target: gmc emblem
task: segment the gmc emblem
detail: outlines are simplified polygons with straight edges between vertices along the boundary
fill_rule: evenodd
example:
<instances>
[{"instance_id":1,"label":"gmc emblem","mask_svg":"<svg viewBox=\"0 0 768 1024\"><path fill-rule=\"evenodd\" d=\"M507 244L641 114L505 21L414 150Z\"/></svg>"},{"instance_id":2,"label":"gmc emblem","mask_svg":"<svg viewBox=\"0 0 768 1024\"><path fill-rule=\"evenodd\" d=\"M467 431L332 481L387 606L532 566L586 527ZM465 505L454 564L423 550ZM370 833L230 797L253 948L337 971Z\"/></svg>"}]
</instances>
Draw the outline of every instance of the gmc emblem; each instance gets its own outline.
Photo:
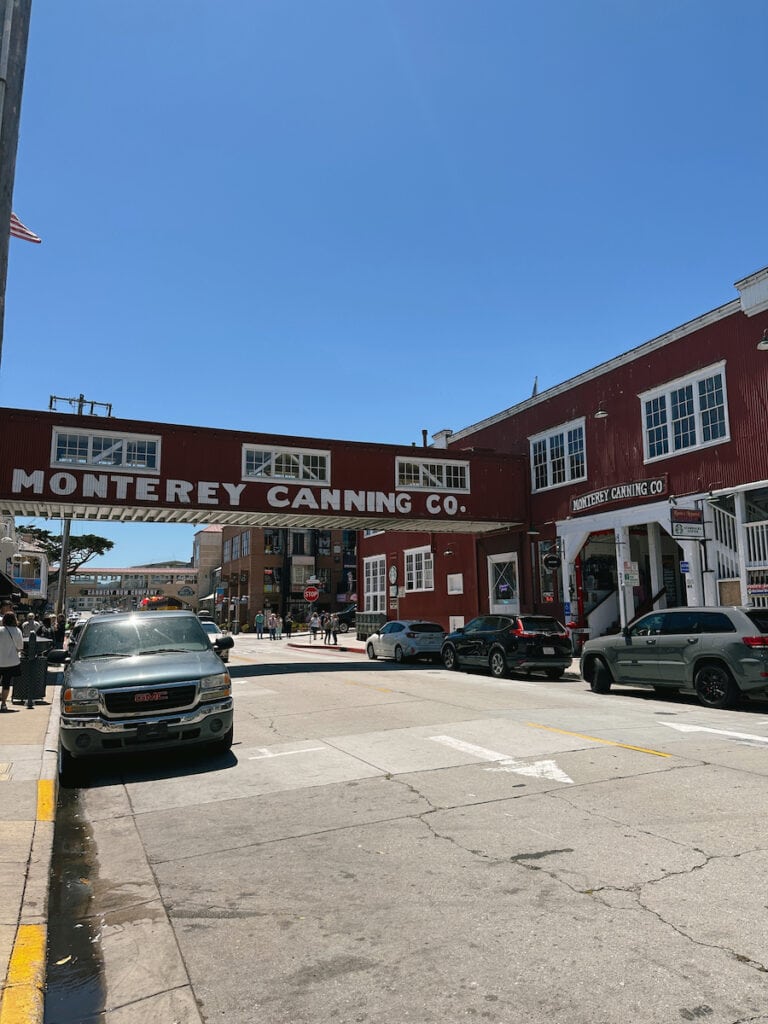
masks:
<instances>
[{"instance_id":1,"label":"gmc emblem","mask_svg":"<svg viewBox=\"0 0 768 1024\"><path fill-rule=\"evenodd\" d=\"M134 698L135 703L150 702L154 702L166 700L168 699L168 691L152 691L154 692L141 693L137 693Z\"/></svg>"}]
</instances>

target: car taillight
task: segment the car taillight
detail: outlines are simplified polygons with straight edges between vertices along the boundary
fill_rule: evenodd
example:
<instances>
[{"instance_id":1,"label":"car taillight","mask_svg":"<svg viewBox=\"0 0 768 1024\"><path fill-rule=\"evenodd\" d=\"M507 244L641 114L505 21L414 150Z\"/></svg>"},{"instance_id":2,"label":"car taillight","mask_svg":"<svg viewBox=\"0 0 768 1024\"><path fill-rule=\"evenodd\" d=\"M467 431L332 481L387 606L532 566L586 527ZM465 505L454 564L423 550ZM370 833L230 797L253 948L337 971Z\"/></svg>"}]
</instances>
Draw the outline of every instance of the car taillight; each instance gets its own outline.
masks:
<instances>
[{"instance_id":1,"label":"car taillight","mask_svg":"<svg viewBox=\"0 0 768 1024\"><path fill-rule=\"evenodd\" d=\"M768 634L764 634L762 635L741 637L744 643L751 648L761 648L768 647Z\"/></svg>"},{"instance_id":2,"label":"car taillight","mask_svg":"<svg viewBox=\"0 0 768 1024\"><path fill-rule=\"evenodd\" d=\"M525 630L521 623L520 625L511 627L509 631L511 635L524 638L531 638L537 636L536 632Z\"/></svg>"}]
</instances>

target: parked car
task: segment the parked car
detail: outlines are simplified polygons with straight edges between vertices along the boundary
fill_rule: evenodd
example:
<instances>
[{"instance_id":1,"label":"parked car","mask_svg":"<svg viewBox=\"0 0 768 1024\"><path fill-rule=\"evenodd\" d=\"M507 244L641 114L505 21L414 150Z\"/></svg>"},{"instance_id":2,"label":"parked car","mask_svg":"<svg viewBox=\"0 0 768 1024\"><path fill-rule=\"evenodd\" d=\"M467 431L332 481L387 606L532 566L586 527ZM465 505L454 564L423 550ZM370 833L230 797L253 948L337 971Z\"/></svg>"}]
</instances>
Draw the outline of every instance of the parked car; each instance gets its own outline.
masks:
<instances>
[{"instance_id":1,"label":"parked car","mask_svg":"<svg viewBox=\"0 0 768 1024\"><path fill-rule=\"evenodd\" d=\"M356 605L352 605L337 613L339 621L339 632L345 633L351 628L355 627L356 623Z\"/></svg>"},{"instance_id":2,"label":"parked car","mask_svg":"<svg viewBox=\"0 0 768 1024\"><path fill-rule=\"evenodd\" d=\"M439 662L441 646L446 634L442 626L435 622L419 620L393 620L387 622L368 637L366 644L367 656L372 660L379 658L392 658L398 662L424 657Z\"/></svg>"},{"instance_id":3,"label":"parked car","mask_svg":"<svg viewBox=\"0 0 768 1024\"><path fill-rule=\"evenodd\" d=\"M544 673L551 680L559 680L572 661L571 641L565 626L551 616L523 614L510 616L488 615L477 617L445 638L441 653L443 664L449 669L489 669L494 678L503 678L514 672L530 675L534 672Z\"/></svg>"},{"instance_id":4,"label":"parked car","mask_svg":"<svg viewBox=\"0 0 768 1024\"><path fill-rule=\"evenodd\" d=\"M229 661L230 646L219 646L219 640L225 636L220 627L214 620L201 618L198 614L202 628L208 636L211 642L214 646L219 656L223 662L228 663Z\"/></svg>"},{"instance_id":5,"label":"parked car","mask_svg":"<svg viewBox=\"0 0 768 1024\"><path fill-rule=\"evenodd\" d=\"M743 607L685 607L661 610L649 613L618 634L590 640L584 646L581 656L581 674L595 693L608 693L613 683L653 688L660 693L694 691L703 705L714 708L727 708L736 704L742 694L768 694L768 610Z\"/></svg>"},{"instance_id":6,"label":"parked car","mask_svg":"<svg viewBox=\"0 0 768 1024\"><path fill-rule=\"evenodd\" d=\"M194 612L158 612L94 616L86 622L73 651L53 651L48 662L65 665L61 694L59 771L63 781L77 773L78 762L91 756L133 752L145 755L150 750L201 744L222 752L230 748L233 736L233 706L230 676L215 652L233 645L232 637L222 636L212 646Z\"/></svg>"}]
</instances>

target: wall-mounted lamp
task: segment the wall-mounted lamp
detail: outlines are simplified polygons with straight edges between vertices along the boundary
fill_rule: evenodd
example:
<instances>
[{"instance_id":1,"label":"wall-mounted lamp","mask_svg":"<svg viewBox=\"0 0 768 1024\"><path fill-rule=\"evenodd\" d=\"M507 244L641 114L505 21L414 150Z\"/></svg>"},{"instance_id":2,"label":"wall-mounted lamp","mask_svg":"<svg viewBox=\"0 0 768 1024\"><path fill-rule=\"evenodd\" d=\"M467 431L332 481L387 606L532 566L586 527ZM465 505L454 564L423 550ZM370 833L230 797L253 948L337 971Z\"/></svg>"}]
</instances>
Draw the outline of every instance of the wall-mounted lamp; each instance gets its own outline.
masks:
<instances>
[{"instance_id":1,"label":"wall-mounted lamp","mask_svg":"<svg viewBox=\"0 0 768 1024\"><path fill-rule=\"evenodd\" d=\"M597 420L604 419L608 417L608 413L603 408L601 403L598 409L594 414L593 418Z\"/></svg>"},{"instance_id":2,"label":"wall-mounted lamp","mask_svg":"<svg viewBox=\"0 0 768 1024\"><path fill-rule=\"evenodd\" d=\"M539 531L535 529L530 529L526 531L527 535L532 537L540 535L540 531Z\"/></svg>"},{"instance_id":3,"label":"wall-mounted lamp","mask_svg":"<svg viewBox=\"0 0 768 1024\"><path fill-rule=\"evenodd\" d=\"M764 331L762 338L756 345L757 350L761 352L768 352L768 327Z\"/></svg>"},{"instance_id":4,"label":"wall-mounted lamp","mask_svg":"<svg viewBox=\"0 0 768 1024\"><path fill-rule=\"evenodd\" d=\"M451 556L455 553L452 549L448 549L443 552L444 557L445 556Z\"/></svg>"}]
</instances>

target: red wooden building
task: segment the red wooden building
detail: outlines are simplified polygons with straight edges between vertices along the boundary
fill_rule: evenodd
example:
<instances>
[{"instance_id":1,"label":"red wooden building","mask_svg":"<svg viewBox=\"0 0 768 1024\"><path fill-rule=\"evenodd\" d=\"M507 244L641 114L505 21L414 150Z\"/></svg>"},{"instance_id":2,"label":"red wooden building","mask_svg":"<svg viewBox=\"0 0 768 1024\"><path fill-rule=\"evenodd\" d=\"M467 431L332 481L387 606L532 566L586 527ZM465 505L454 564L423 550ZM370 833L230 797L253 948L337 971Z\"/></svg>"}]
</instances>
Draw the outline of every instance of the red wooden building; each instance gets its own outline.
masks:
<instances>
[{"instance_id":1,"label":"red wooden building","mask_svg":"<svg viewBox=\"0 0 768 1024\"><path fill-rule=\"evenodd\" d=\"M360 541L360 580L365 582L361 604L368 611L385 611L390 618L429 617L451 628L482 612L546 611L596 636L612 630L653 607L721 603L768 604L768 339L768 267L736 283L740 297L567 381L469 427L434 435L434 446L456 454L472 449L526 461L526 487L521 524L479 537L428 533L367 535Z\"/></svg>"}]
</instances>

